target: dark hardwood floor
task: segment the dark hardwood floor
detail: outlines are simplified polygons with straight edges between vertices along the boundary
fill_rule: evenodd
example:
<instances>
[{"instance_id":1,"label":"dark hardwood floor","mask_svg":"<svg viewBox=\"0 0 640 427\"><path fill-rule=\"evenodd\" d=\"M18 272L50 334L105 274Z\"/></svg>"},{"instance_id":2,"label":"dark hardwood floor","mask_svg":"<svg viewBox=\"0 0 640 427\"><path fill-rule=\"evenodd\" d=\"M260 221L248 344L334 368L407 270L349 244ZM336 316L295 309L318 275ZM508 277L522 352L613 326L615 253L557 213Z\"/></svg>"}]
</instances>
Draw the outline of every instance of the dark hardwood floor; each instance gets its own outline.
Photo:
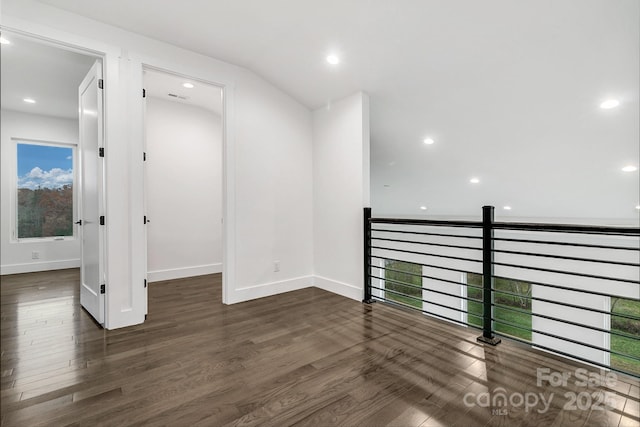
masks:
<instances>
[{"instance_id":1,"label":"dark hardwood floor","mask_svg":"<svg viewBox=\"0 0 640 427\"><path fill-rule=\"evenodd\" d=\"M198 426L581 426L639 426L639 381L622 375L602 386L595 379L587 386L576 385L575 370L581 367L594 374L599 371L509 342L488 348L476 342L477 332L379 304L368 306L315 288L311 288L230 306L221 305L221 276L215 275L150 284L149 315L146 324L112 331L101 330L79 306L79 274L77 270L2 276L1 291L1 407L2 426L112 426L135 425ZM554 387L546 381L537 386L537 368L548 368L550 373L572 373L565 386ZM610 409L599 402L605 396L610 399Z\"/></svg>"}]
</instances>

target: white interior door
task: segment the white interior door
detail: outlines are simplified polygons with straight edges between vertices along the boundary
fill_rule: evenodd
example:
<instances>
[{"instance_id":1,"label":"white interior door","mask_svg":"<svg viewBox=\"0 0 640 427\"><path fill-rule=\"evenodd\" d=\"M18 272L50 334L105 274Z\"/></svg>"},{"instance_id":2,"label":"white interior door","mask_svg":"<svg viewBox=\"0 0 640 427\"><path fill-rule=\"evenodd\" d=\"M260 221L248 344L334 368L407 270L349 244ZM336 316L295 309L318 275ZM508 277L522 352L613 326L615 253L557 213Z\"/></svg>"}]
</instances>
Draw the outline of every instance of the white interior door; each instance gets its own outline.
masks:
<instances>
[{"instance_id":1,"label":"white interior door","mask_svg":"<svg viewBox=\"0 0 640 427\"><path fill-rule=\"evenodd\" d=\"M93 316L98 323L104 325L105 302L105 294L103 272L103 228L100 223L103 210L103 159L100 155L100 149L103 145L102 67L100 61L96 61L82 82L79 88L79 106L80 198L80 216L79 227L81 239L81 282L80 299L82 307Z\"/></svg>"}]
</instances>

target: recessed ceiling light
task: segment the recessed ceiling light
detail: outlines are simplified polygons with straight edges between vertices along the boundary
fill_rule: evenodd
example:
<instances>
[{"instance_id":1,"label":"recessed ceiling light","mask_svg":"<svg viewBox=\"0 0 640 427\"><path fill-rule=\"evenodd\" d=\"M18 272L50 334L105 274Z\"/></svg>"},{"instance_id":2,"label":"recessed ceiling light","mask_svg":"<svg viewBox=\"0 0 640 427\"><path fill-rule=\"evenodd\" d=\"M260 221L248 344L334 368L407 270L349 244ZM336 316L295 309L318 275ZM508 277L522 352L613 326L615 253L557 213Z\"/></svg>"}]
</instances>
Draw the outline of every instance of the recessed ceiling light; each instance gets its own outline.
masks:
<instances>
[{"instance_id":1,"label":"recessed ceiling light","mask_svg":"<svg viewBox=\"0 0 640 427\"><path fill-rule=\"evenodd\" d=\"M636 205L635 208L635 209L640 210L640 205Z\"/></svg>"},{"instance_id":2,"label":"recessed ceiling light","mask_svg":"<svg viewBox=\"0 0 640 427\"><path fill-rule=\"evenodd\" d=\"M513 208L510 206L504 206L503 209L506 210L510 210Z\"/></svg>"},{"instance_id":3,"label":"recessed ceiling light","mask_svg":"<svg viewBox=\"0 0 640 427\"><path fill-rule=\"evenodd\" d=\"M194 85L192 83L186 82L187 83L183 83L183 87L191 89L192 88L194 88Z\"/></svg>"},{"instance_id":4,"label":"recessed ceiling light","mask_svg":"<svg viewBox=\"0 0 640 427\"><path fill-rule=\"evenodd\" d=\"M26 103L34 104L37 102L34 99L30 98L25 98L22 100Z\"/></svg>"},{"instance_id":5,"label":"recessed ceiling light","mask_svg":"<svg viewBox=\"0 0 640 427\"><path fill-rule=\"evenodd\" d=\"M3 37L0 36L0 44L7 45L12 43L7 39Z\"/></svg>"},{"instance_id":6,"label":"recessed ceiling light","mask_svg":"<svg viewBox=\"0 0 640 427\"><path fill-rule=\"evenodd\" d=\"M605 109L611 109L616 107L619 105L619 101L614 99L610 99L605 101L600 104L600 108Z\"/></svg>"},{"instance_id":7,"label":"recessed ceiling light","mask_svg":"<svg viewBox=\"0 0 640 427\"><path fill-rule=\"evenodd\" d=\"M333 54L326 56L326 60L329 64L334 65L335 65L339 64L340 60L339 57Z\"/></svg>"},{"instance_id":8,"label":"recessed ceiling light","mask_svg":"<svg viewBox=\"0 0 640 427\"><path fill-rule=\"evenodd\" d=\"M425 206L420 206L420 209L423 210L427 210L427 207Z\"/></svg>"},{"instance_id":9,"label":"recessed ceiling light","mask_svg":"<svg viewBox=\"0 0 640 427\"><path fill-rule=\"evenodd\" d=\"M474 177L470 179L470 183L476 184L480 182L479 178Z\"/></svg>"},{"instance_id":10,"label":"recessed ceiling light","mask_svg":"<svg viewBox=\"0 0 640 427\"><path fill-rule=\"evenodd\" d=\"M432 138L428 137L423 140L424 144L425 144L429 145L434 144L435 141Z\"/></svg>"},{"instance_id":11,"label":"recessed ceiling light","mask_svg":"<svg viewBox=\"0 0 640 427\"><path fill-rule=\"evenodd\" d=\"M625 172L633 172L639 169L635 166L631 165L624 166L621 170Z\"/></svg>"}]
</instances>

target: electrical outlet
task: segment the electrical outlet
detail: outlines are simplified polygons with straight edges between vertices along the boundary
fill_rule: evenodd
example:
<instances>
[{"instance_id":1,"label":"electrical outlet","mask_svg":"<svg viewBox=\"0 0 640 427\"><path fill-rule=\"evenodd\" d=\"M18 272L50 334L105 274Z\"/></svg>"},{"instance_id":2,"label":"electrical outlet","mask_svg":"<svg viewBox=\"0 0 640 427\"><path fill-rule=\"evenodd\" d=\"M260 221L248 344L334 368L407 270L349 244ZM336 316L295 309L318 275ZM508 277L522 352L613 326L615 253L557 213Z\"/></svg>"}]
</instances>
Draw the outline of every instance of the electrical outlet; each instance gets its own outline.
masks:
<instances>
[{"instance_id":1,"label":"electrical outlet","mask_svg":"<svg viewBox=\"0 0 640 427\"><path fill-rule=\"evenodd\" d=\"M39 259L40 257L40 253L37 251L32 251L32 259Z\"/></svg>"},{"instance_id":2,"label":"electrical outlet","mask_svg":"<svg viewBox=\"0 0 640 427\"><path fill-rule=\"evenodd\" d=\"M274 261L274 272L279 272L280 270L280 261Z\"/></svg>"}]
</instances>

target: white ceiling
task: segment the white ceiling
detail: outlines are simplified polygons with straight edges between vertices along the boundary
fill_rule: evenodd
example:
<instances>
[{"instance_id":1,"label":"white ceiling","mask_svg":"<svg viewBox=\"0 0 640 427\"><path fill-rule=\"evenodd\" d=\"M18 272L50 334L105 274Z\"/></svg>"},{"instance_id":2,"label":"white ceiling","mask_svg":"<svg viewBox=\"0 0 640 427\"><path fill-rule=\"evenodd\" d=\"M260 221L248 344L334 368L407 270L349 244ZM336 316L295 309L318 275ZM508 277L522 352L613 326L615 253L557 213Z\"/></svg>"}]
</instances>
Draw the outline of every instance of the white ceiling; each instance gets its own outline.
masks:
<instances>
[{"instance_id":1,"label":"white ceiling","mask_svg":"<svg viewBox=\"0 0 640 427\"><path fill-rule=\"evenodd\" d=\"M362 89L371 96L372 204L382 213L421 214L420 205L428 206L427 214L479 215L481 204L513 205L513 210L501 215L606 218L638 218L638 173L622 174L619 169L626 164L639 164L639 2L635 0L348 0L245 0L241 1L171 0L40 0L51 5L251 69L311 108L317 108ZM603 111L597 105L611 96L620 100L620 108ZM325 55L335 51L343 60L336 68L325 63ZM473 174L482 178L479 185L470 185L468 181ZM420 142L428 135L437 141L429 147Z\"/></svg>"},{"instance_id":2,"label":"white ceiling","mask_svg":"<svg viewBox=\"0 0 640 427\"><path fill-rule=\"evenodd\" d=\"M4 109L71 119L78 119L78 87L96 59L92 57L80 54L9 34L2 35L12 42L7 45L3 44L0 49L1 67L1 105ZM24 97L36 100L36 104L29 104L23 101Z\"/></svg>"}]
</instances>

